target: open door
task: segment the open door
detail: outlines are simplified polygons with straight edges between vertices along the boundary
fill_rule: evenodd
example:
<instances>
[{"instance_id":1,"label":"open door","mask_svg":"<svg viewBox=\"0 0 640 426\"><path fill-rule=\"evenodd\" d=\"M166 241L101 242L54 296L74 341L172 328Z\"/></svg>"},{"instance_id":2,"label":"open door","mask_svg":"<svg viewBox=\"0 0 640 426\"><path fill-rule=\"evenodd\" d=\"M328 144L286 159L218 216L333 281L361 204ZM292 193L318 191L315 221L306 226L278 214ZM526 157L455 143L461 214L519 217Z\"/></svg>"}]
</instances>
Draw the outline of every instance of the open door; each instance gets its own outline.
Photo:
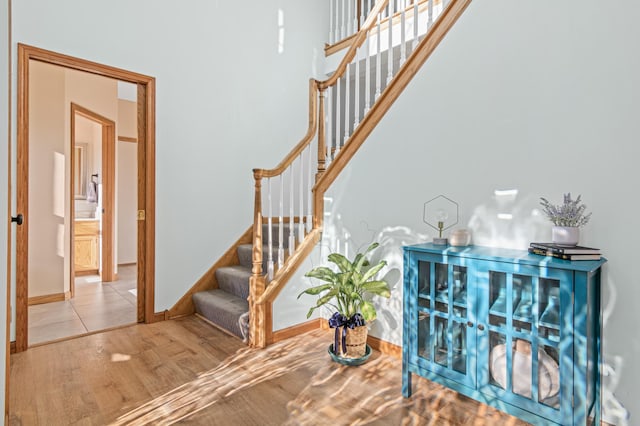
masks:
<instances>
[{"instance_id":1,"label":"open door","mask_svg":"<svg viewBox=\"0 0 640 426\"><path fill-rule=\"evenodd\" d=\"M152 322L156 320L154 312L155 196L155 78L25 45L18 44L18 53L17 170L16 194L17 200L16 212L23 216L23 224L16 229L16 351L26 350L28 346L29 221L29 170L30 166L29 149L29 61L38 61L136 84L138 94L137 103L138 125L138 221L137 316L138 322ZM107 266L105 279L113 278L114 269L113 250L104 254L102 261ZM104 148L115 150L115 128L105 118L103 129L107 141L113 139L114 143ZM75 110L99 120L104 119L76 105ZM112 183L111 188L115 188L115 175L111 174ZM102 230L113 236L113 221L110 230ZM108 216L113 217L113 213L104 212ZM108 197L113 195L103 194Z\"/></svg>"},{"instance_id":2,"label":"open door","mask_svg":"<svg viewBox=\"0 0 640 426\"><path fill-rule=\"evenodd\" d=\"M71 103L71 164L76 164L75 122L78 116L100 125L102 141L101 157L102 165L102 186L104 190L101 199L102 210L101 215L101 238L100 251L101 263L100 273L102 282L110 282L115 280L114 262L115 234L114 226L115 218L115 165L116 123L113 121L75 103ZM70 264L71 270L71 298L74 293L74 267L75 261L74 244L70 244L71 258ZM71 216L71 235L74 235L74 198L70 197L72 204L70 208ZM75 193L74 184L76 180L74 175L74 179L70 179L71 183L71 194Z\"/></svg>"}]
</instances>

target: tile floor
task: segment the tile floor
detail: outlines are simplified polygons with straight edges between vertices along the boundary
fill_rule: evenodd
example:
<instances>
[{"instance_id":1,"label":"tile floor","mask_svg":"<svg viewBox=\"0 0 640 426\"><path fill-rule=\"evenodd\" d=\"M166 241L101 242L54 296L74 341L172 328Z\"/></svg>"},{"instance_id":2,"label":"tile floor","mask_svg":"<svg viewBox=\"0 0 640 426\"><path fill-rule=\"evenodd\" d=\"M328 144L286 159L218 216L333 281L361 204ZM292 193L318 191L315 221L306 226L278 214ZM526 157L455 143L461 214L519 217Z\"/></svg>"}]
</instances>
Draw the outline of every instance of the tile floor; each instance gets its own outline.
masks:
<instances>
[{"instance_id":1,"label":"tile floor","mask_svg":"<svg viewBox=\"0 0 640 426\"><path fill-rule=\"evenodd\" d=\"M69 300L29 306L28 316L29 322L29 345L36 344L136 322L137 302L135 291L137 287L137 274L136 265L118 266L118 281L102 283L97 275L77 277L75 283L75 297Z\"/></svg>"}]
</instances>

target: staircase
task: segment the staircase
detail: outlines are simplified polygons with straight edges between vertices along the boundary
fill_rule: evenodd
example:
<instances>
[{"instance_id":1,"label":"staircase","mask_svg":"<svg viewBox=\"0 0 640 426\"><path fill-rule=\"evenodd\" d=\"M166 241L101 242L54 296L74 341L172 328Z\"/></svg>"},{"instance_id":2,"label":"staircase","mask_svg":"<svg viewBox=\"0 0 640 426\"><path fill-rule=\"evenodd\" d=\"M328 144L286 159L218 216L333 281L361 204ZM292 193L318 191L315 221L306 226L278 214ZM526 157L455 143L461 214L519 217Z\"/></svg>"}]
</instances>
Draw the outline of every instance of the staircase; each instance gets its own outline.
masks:
<instances>
[{"instance_id":1,"label":"staircase","mask_svg":"<svg viewBox=\"0 0 640 426\"><path fill-rule=\"evenodd\" d=\"M218 287L208 290L198 292L193 295L193 302L196 314L200 316L221 329L241 338L246 341L248 337L249 287L252 274L252 254L253 248L252 244L239 244L236 249L237 258L238 262L217 268L214 272ZM291 231L288 223L283 226L283 235L289 235ZM275 245L272 249L278 250L280 240L277 235L273 241ZM289 249L287 238L283 238L282 248ZM262 266L263 270L267 270L269 266L266 257ZM262 233L269 234L268 225L264 224ZM269 252L269 247L263 247L263 252Z\"/></svg>"},{"instance_id":2,"label":"staircase","mask_svg":"<svg viewBox=\"0 0 640 426\"><path fill-rule=\"evenodd\" d=\"M324 214L324 194L469 4L471 0L329 0L332 15L329 39L334 43L325 50L342 57L329 78L323 81L309 80L309 120L307 133L278 166L272 169L254 169L254 227L242 237L169 312L170 317L190 314L194 311L215 325L246 340L254 347L263 347L272 341L271 305L296 270L321 238Z\"/></svg>"}]
</instances>

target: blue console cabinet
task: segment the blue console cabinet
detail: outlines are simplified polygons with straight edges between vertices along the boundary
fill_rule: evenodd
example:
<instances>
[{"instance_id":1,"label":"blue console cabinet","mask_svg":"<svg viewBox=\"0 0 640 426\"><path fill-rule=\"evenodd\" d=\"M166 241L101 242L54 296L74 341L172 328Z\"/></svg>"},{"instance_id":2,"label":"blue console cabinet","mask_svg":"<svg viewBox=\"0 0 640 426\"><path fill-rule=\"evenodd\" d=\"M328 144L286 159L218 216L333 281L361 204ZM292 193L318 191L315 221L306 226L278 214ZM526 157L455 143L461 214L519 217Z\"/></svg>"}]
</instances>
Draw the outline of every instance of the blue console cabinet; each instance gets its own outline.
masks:
<instances>
[{"instance_id":1,"label":"blue console cabinet","mask_svg":"<svg viewBox=\"0 0 640 426\"><path fill-rule=\"evenodd\" d=\"M441 246L427 243L404 247L403 384L403 395L410 398L412 390L411 376L417 374L534 424L584 425L600 419L601 308L600 303L600 283L601 267L607 260L589 261L568 261L530 254L526 251L475 246L463 247Z\"/></svg>"}]
</instances>

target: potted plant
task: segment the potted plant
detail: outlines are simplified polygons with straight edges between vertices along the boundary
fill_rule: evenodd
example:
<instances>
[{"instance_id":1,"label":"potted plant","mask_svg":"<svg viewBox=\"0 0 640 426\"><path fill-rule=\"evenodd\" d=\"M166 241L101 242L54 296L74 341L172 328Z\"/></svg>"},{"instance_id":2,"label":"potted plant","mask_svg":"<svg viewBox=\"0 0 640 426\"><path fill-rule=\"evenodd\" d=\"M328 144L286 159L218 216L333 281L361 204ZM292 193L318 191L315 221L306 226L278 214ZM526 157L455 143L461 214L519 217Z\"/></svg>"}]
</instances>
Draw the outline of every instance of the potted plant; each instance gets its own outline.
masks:
<instances>
[{"instance_id":1,"label":"potted plant","mask_svg":"<svg viewBox=\"0 0 640 426\"><path fill-rule=\"evenodd\" d=\"M372 243L364 253L358 253L353 261L349 261L346 257L338 253L333 253L328 256L328 260L337 266L337 271L325 266L314 268L304 276L318 279L326 283L306 289L299 294L298 298L304 294L318 296L316 304L310 308L307 318L318 308L326 305L331 307L336 311L328 321L330 327L336 329L334 342L330 350L333 356L350 359L359 359L365 356L367 335L366 322L374 320L377 314L374 305L369 301L365 299L365 295L375 295L390 298L390 285L383 279L378 280L374 279L378 273L387 263L384 259L372 267L366 255L378 247L379 243Z\"/></svg>"},{"instance_id":2,"label":"potted plant","mask_svg":"<svg viewBox=\"0 0 640 426\"><path fill-rule=\"evenodd\" d=\"M577 245L579 240L579 228L588 223L592 213L586 214L586 205L582 203L580 194L574 201L571 197L571 193L564 194L564 202L559 205L553 205L546 199L542 197L540 203L543 207L543 211L547 217L554 225L552 229L552 242L565 245Z\"/></svg>"}]
</instances>

